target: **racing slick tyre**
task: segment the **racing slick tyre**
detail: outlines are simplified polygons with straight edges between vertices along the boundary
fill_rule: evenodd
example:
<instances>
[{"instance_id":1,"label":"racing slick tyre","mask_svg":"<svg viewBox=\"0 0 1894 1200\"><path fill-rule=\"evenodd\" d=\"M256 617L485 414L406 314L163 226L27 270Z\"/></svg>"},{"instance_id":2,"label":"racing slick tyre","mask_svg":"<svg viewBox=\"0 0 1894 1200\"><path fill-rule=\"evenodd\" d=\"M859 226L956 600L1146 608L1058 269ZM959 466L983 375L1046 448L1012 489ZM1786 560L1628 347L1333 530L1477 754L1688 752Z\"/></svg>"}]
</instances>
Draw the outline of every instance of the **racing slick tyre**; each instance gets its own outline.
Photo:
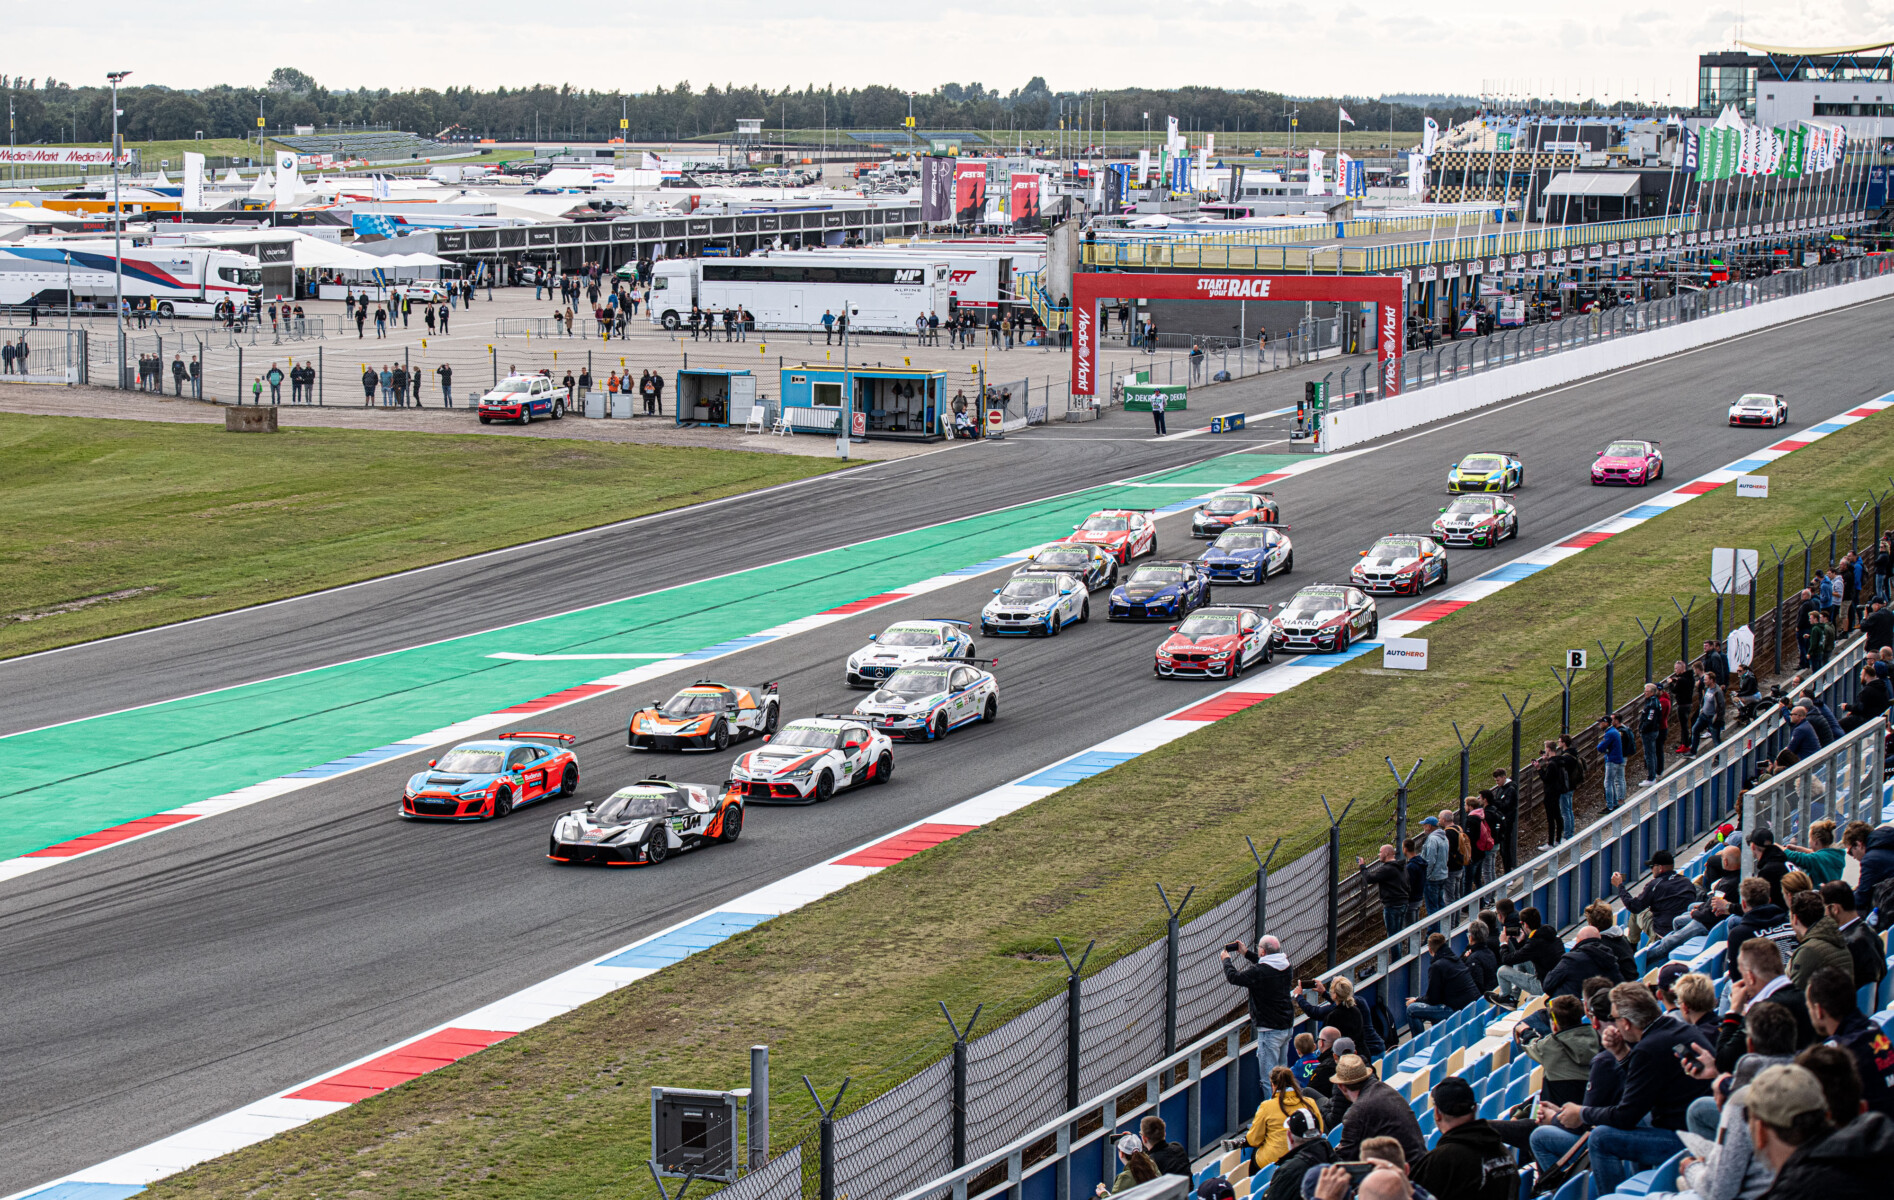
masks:
<instances>
[{"instance_id":1,"label":"racing slick tyre","mask_svg":"<svg viewBox=\"0 0 1894 1200\"><path fill-rule=\"evenodd\" d=\"M1237 680L1241 675L1243 670L1242 653L1240 649L1233 654L1231 662L1227 668L1225 678L1231 681Z\"/></svg>"},{"instance_id":2,"label":"racing slick tyre","mask_svg":"<svg viewBox=\"0 0 1894 1200\"><path fill-rule=\"evenodd\" d=\"M495 796L492 806L492 819L501 819L511 813L513 806L513 800L509 790L502 788Z\"/></svg>"},{"instance_id":3,"label":"racing slick tyre","mask_svg":"<svg viewBox=\"0 0 1894 1200\"><path fill-rule=\"evenodd\" d=\"M557 420L563 419L565 412L565 408L563 399L555 398L551 412L552 419Z\"/></svg>"},{"instance_id":4,"label":"racing slick tyre","mask_svg":"<svg viewBox=\"0 0 1894 1200\"><path fill-rule=\"evenodd\" d=\"M479 416L479 422L484 425L491 423L491 418L484 416Z\"/></svg>"},{"instance_id":5,"label":"racing slick tyre","mask_svg":"<svg viewBox=\"0 0 1894 1200\"><path fill-rule=\"evenodd\" d=\"M981 627L981 632L987 635L991 635L993 631L991 627L983 623Z\"/></svg>"},{"instance_id":6,"label":"racing slick tyre","mask_svg":"<svg viewBox=\"0 0 1894 1200\"><path fill-rule=\"evenodd\" d=\"M930 740L938 741L944 739L948 731L947 721L944 712L936 715L930 729Z\"/></svg>"},{"instance_id":7,"label":"racing slick tyre","mask_svg":"<svg viewBox=\"0 0 1894 1200\"><path fill-rule=\"evenodd\" d=\"M828 801L834 793L834 779L832 773L825 769L818 775L813 793L814 799L818 802Z\"/></svg>"},{"instance_id":8,"label":"racing slick tyre","mask_svg":"<svg viewBox=\"0 0 1894 1200\"><path fill-rule=\"evenodd\" d=\"M1062 631L1063 625L1056 605L1049 614L1046 635L1050 637L1056 637Z\"/></svg>"},{"instance_id":9,"label":"racing slick tyre","mask_svg":"<svg viewBox=\"0 0 1894 1200\"><path fill-rule=\"evenodd\" d=\"M1372 640L1378 637L1378 614L1371 622L1368 638Z\"/></svg>"},{"instance_id":10,"label":"racing slick tyre","mask_svg":"<svg viewBox=\"0 0 1894 1200\"><path fill-rule=\"evenodd\" d=\"M1350 637L1348 629L1344 628L1337 636L1334 652L1339 653L1346 651L1350 642Z\"/></svg>"},{"instance_id":11,"label":"racing slick tyre","mask_svg":"<svg viewBox=\"0 0 1894 1200\"><path fill-rule=\"evenodd\" d=\"M1089 599L1086 599L1082 604L1080 613L1077 619L1078 623L1088 623L1090 618L1089 605Z\"/></svg>"},{"instance_id":12,"label":"racing slick tyre","mask_svg":"<svg viewBox=\"0 0 1894 1200\"><path fill-rule=\"evenodd\" d=\"M968 643L964 657L970 660L976 659L978 657L976 648L974 643L970 642Z\"/></svg>"},{"instance_id":13,"label":"racing slick tyre","mask_svg":"<svg viewBox=\"0 0 1894 1200\"><path fill-rule=\"evenodd\" d=\"M984 709L982 718L984 723L991 723L997 720L998 714L997 696L989 696Z\"/></svg>"},{"instance_id":14,"label":"racing slick tyre","mask_svg":"<svg viewBox=\"0 0 1894 1200\"><path fill-rule=\"evenodd\" d=\"M575 765L568 765L563 773L561 787L557 795L560 798L570 797L576 793L579 781L578 771Z\"/></svg>"},{"instance_id":15,"label":"racing slick tyre","mask_svg":"<svg viewBox=\"0 0 1894 1200\"><path fill-rule=\"evenodd\" d=\"M1779 427L1784 426L1788 423L1789 417L1788 409L1785 407L1781 410L1780 419L1775 423Z\"/></svg>"},{"instance_id":16,"label":"racing slick tyre","mask_svg":"<svg viewBox=\"0 0 1894 1200\"><path fill-rule=\"evenodd\" d=\"M667 830L663 825L650 831L645 846L645 857L648 865L658 865L668 857L669 852Z\"/></svg>"},{"instance_id":17,"label":"racing slick tyre","mask_svg":"<svg viewBox=\"0 0 1894 1200\"><path fill-rule=\"evenodd\" d=\"M1293 568L1293 550L1290 550L1285 558L1280 574L1286 575L1292 572Z\"/></svg>"},{"instance_id":18,"label":"racing slick tyre","mask_svg":"<svg viewBox=\"0 0 1894 1200\"><path fill-rule=\"evenodd\" d=\"M891 753L884 750L876 761L873 782L878 785L887 783L894 768L893 757Z\"/></svg>"},{"instance_id":19,"label":"racing slick tyre","mask_svg":"<svg viewBox=\"0 0 1894 1200\"><path fill-rule=\"evenodd\" d=\"M773 735L777 728L779 720L779 706L775 703L770 703L767 707L764 723L761 730L764 735Z\"/></svg>"},{"instance_id":20,"label":"racing slick tyre","mask_svg":"<svg viewBox=\"0 0 1894 1200\"><path fill-rule=\"evenodd\" d=\"M1440 577L1438 581L1438 585L1443 588L1449 586L1450 578L1450 563L1443 563Z\"/></svg>"},{"instance_id":21,"label":"racing slick tyre","mask_svg":"<svg viewBox=\"0 0 1894 1200\"><path fill-rule=\"evenodd\" d=\"M719 832L718 841L726 843L736 841L741 834L744 818L744 810L741 804L732 804L726 807Z\"/></svg>"},{"instance_id":22,"label":"racing slick tyre","mask_svg":"<svg viewBox=\"0 0 1894 1200\"><path fill-rule=\"evenodd\" d=\"M728 748L730 740L730 735L727 723L723 718L719 717L713 725L712 738L712 749L720 752Z\"/></svg>"}]
</instances>

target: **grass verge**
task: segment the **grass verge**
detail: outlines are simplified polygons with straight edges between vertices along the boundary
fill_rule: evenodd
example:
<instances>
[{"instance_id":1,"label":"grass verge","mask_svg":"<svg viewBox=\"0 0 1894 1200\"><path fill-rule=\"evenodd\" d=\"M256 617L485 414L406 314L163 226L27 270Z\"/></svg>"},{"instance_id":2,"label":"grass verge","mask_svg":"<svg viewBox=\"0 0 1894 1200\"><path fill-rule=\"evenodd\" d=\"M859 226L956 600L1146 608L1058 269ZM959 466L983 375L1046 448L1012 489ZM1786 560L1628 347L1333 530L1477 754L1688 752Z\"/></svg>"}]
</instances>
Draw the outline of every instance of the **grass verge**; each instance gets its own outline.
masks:
<instances>
[{"instance_id":1,"label":"grass verge","mask_svg":"<svg viewBox=\"0 0 1894 1200\"><path fill-rule=\"evenodd\" d=\"M735 938L499 1046L313 1124L154 1185L152 1197L286 1198L332 1196L567 1198L654 1193L644 1176L650 1084L725 1088L744 1084L749 1044L772 1044L773 1128L782 1147L808 1129L814 1113L797 1077L806 1072L828 1093L849 1074L851 1110L949 1049L937 999L961 1014L983 1000L991 1021L1059 988L1063 969L1045 962L1054 935L1121 951L1154 934L1160 911L1152 884L1200 885L1194 913L1241 887L1249 858L1242 836L1283 837L1285 856L1313 845L1326 831L1316 794L1378 796L1387 785L1384 752L1447 758L1456 748L1449 721L1504 721L1499 690L1543 689L1564 647L1635 634L1634 616L1668 615L1670 596L1700 590L1712 545L1777 545L1885 482L1894 418L1872 417L1770 466L1772 498L1739 501L1726 486L1461 611L1431 628L1430 669L1424 675L1386 674L1362 664L1335 671ZM1115 955L1094 954L1093 971Z\"/></svg>"},{"instance_id":2,"label":"grass verge","mask_svg":"<svg viewBox=\"0 0 1894 1200\"><path fill-rule=\"evenodd\" d=\"M270 601L578 529L824 473L836 464L807 457L599 442L325 429L289 429L272 436L232 436L216 426L0 414L0 571L8 582L0 609L0 657L22 654Z\"/></svg>"}]
</instances>

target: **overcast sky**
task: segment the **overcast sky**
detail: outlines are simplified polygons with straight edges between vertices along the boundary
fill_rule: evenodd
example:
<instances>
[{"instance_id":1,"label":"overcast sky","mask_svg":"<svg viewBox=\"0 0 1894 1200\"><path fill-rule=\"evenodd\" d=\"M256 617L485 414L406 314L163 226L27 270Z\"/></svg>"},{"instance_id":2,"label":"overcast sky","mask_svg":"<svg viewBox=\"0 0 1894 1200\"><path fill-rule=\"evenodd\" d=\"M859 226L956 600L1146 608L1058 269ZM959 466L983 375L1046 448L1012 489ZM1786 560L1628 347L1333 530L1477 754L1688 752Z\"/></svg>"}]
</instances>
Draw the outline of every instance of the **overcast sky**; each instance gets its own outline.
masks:
<instances>
[{"instance_id":1,"label":"overcast sky","mask_svg":"<svg viewBox=\"0 0 1894 1200\"><path fill-rule=\"evenodd\" d=\"M274 66L295 66L333 88L557 85L643 92L677 83L858 86L875 83L924 92L945 82L980 83L1007 92L1042 74L1055 90L1196 84L1264 89L1302 95L1496 92L1695 101L1697 53L1729 47L1740 13L1746 38L1800 47L1894 38L1894 0L1712 0L1706 5L1605 0L1572 5L1476 0L1434 6L1402 0L1200 0L1183 4L1096 0L1033 11L1015 2L972 0L935 4L726 0L686 5L567 0L553 5L504 0L394 1L367 6L87 0L83 3L29 4L14 0L2 73L90 82L117 68L133 70L133 81L182 87L262 84Z\"/></svg>"}]
</instances>

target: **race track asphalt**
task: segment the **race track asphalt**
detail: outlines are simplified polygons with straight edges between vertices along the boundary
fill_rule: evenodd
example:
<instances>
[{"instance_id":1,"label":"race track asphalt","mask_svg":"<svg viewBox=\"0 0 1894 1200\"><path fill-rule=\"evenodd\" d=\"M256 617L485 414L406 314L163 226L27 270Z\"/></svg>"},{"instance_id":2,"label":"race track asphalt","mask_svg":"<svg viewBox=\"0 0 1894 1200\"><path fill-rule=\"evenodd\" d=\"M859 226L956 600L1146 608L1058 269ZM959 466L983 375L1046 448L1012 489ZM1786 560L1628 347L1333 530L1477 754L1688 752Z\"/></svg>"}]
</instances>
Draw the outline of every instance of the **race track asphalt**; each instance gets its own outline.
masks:
<instances>
[{"instance_id":1,"label":"race track asphalt","mask_svg":"<svg viewBox=\"0 0 1894 1200\"><path fill-rule=\"evenodd\" d=\"M1163 627L1105 623L1101 595L1092 621L1055 639L981 644L1001 655L1001 721L968 727L936 745L898 747L895 781L805 809L754 808L741 840L629 873L560 868L543 858L552 811L528 808L497 824L412 826L394 816L400 787L419 754L0 885L0 1096L0 1195L76 1170L315 1075L1023 774L1220 686L1153 679L1149 657ZM309 667L562 610L1208 456L1234 446L1220 437L1151 442L1141 417L1121 417L874 467L868 471L276 606L0 665L0 729L15 730ZM1638 502L1642 492L1590 488L1585 469L1594 451L1616 435L1661 439L1674 485L1889 390L1889 304L1871 304L1551 392L1392 439L1371 452L1275 486L1297 549L1295 575L1257 588L1218 588L1221 599L1280 601L1303 583L1340 580L1358 551L1384 532L1425 531L1440 505L1446 465L1471 449L1517 449L1528 463L1520 540L1497 551L1452 551L1458 581ZM841 685L841 658L900 616L976 615L1000 573L748 650L714 665L715 675L737 682L780 680L786 717L854 705L861 695ZM560 710L556 725L576 732L589 796L659 769L681 779L722 780L729 756L632 757L622 745L629 696L619 694ZM1728 400L1745 390L1788 393L1794 419L1788 431L1734 430L1721 423ZM1185 513L1162 522L1161 549L1194 555ZM1250 387L1246 408L1283 403L1297 380ZM1275 421L1247 439L1269 441Z\"/></svg>"}]
</instances>

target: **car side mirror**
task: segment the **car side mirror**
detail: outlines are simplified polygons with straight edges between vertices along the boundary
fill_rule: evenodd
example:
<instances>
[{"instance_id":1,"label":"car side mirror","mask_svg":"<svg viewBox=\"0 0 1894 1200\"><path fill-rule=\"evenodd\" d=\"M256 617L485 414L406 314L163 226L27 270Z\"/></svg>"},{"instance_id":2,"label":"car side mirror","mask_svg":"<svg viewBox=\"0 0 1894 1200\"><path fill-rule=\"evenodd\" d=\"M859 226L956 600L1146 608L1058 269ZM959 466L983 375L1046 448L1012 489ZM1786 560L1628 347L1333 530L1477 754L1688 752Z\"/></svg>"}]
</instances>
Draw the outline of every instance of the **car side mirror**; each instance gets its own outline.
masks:
<instances>
[{"instance_id":1,"label":"car side mirror","mask_svg":"<svg viewBox=\"0 0 1894 1200\"><path fill-rule=\"evenodd\" d=\"M1367 557L1368 551L1364 550L1359 552L1359 556L1363 557Z\"/></svg>"},{"instance_id":2,"label":"car side mirror","mask_svg":"<svg viewBox=\"0 0 1894 1200\"><path fill-rule=\"evenodd\" d=\"M1065 595L1068 596L1073 593L1073 589L1069 587L1061 588L1061 595Z\"/></svg>"},{"instance_id":3,"label":"car side mirror","mask_svg":"<svg viewBox=\"0 0 1894 1200\"><path fill-rule=\"evenodd\" d=\"M767 743L771 740L773 735L769 734L764 734L761 740L763 743Z\"/></svg>"},{"instance_id":4,"label":"car side mirror","mask_svg":"<svg viewBox=\"0 0 1894 1200\"><path fill-rule=\"evenodd\" d=\"M1179 628L1178 626L1168 626L1169 630L1172 632L1177 632Z\"/></svg>"},{"instance_id":5,"label":"car side mirror","mask_svg":"<svg viewBox=\"0 0 1894 1200\"><path fill-rule=\"evenodd\" d=\"M872 634L868 636L868 641L873 642L878 641L878 634Z\"/></svg>"},{"instance_id":6,"label":"car side mirror","mask_svg":"<svg viewBox=\"0 0 1894 1200\"><path fill-rule=\"evenodd\" d=\"M1602 458L1604 454L1604 450L1601 450L1596 453L1595 457Z\"/></svg>"},{"instance_id":7,"label":"car side mirror","mask_svg":"<svg viewBox=\"0 0 1894 1200\"><path fill-rule=\"evenodd\" d=\"M992 594L996 595L1000 594L1002 589L996 588L992 590Z\"/></svg>"},{"instance_id":8,"label":"car side mirror","mask_svg":"<svg viewBox=\"0 0 1894 1200\"><path fill-rule=\"evenodd\" d=\"M438 760L430 759L427 764L428 768L432 768L436 766Z\"/></svg>"},{"instance_id":9,"label":"car side mirror","mask_svg":"<svg viewBox=\"0 0 1894 1200\"><path fill-rule=\"evenodd\" d=\"M1447 510L1447 508L1443 506L1438 511L1444 514Z\"/></svg>"}]
</instances>

